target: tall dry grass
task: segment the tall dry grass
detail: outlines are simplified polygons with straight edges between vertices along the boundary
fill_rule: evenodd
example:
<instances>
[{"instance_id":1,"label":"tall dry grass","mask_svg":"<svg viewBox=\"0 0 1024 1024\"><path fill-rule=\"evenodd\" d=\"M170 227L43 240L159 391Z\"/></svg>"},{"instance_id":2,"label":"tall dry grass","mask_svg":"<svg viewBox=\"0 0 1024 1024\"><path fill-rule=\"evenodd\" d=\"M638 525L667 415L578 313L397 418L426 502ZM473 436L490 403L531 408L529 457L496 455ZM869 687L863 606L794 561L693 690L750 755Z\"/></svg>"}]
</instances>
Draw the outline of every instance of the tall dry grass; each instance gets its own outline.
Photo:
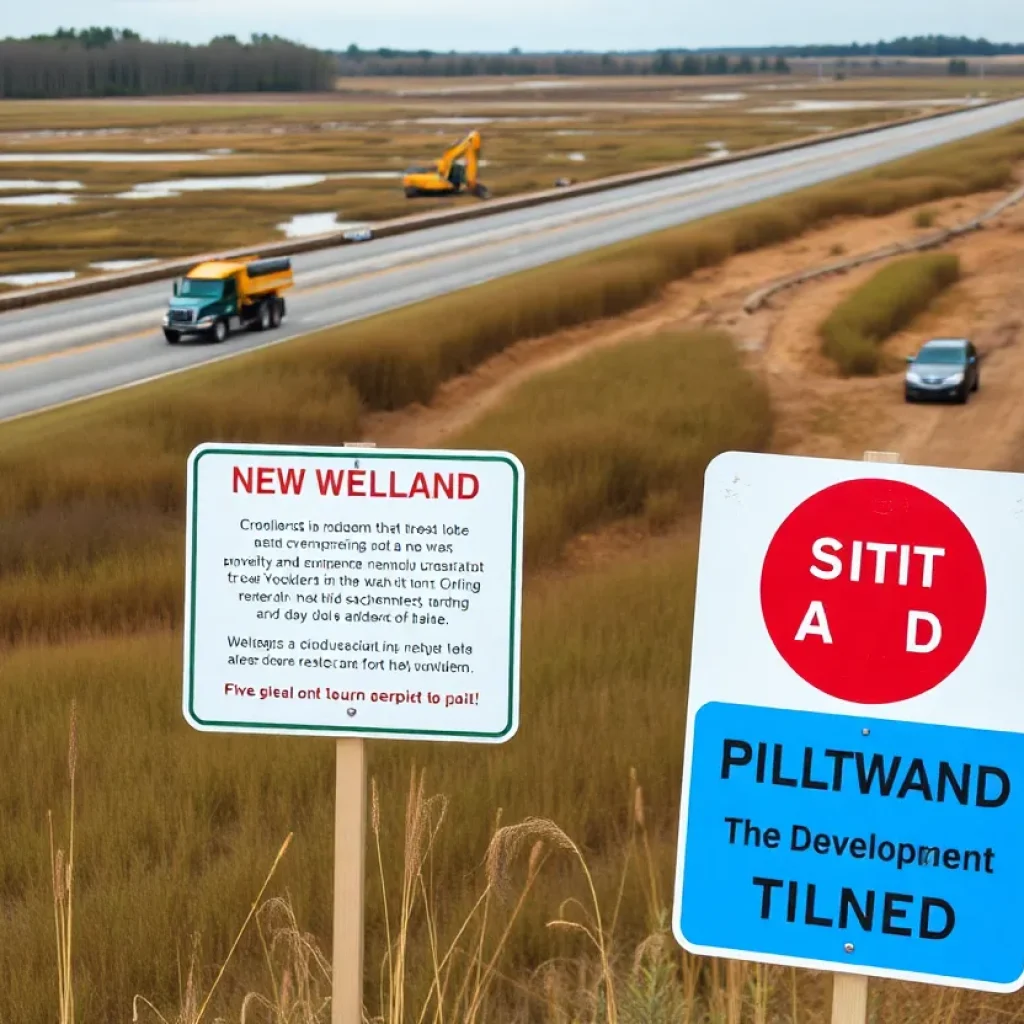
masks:
<instances>
[{"instance_id":1,"label":"tall dry grass","mask_svg":"<svg viewBox=\"0 0 1024 1024\"><path fill-rule=\"evenodd\" d=\"M385 857L376 845L377 884L387 907L388 939L379 949L378 985L366 990L363 1024L479 1024L495 1020L507 1024L822 1024L829 1019L831 982L829 974L694 956L678 948L672 938L668 906L673 876L653 859L645 794L634 772L627 791L629 826L615 850L618 886L600 899L589 854L551 819L529 817L510 825L496 824L481 861L474 901L464 916L448 914L431 872L431 851L450 824L447 797L427 790L423 773L413 771L406 800L399 892L387 892ZM289 898L274 896L261 905L254 916L266 968L263 988L242 993L226 1009L222 1024L330 1024L330 960L314 937L300 928ZM876 1024L978 1024L1017 1019L1021 999L876 980L870 983L869 1019ZM545 960L533 971L512 973L507 969L508 941L526 907L538 904L549 930L572 939L564 956ZM647 912L642 937L624 934L618 924L625 893L635 886ZM582 898L544 899L537 883L551 873L563 888L570 879L579 881ZM383 808L373 787L372 830L378 836ZM408 971L410 959L426 960L428 971ZM181 1016L181 1024L199 1024L197 1016Z\"/></svg>"},{"instance_id":2,"label":"tall dry grass","mask_svg":"<svg viewBox=\"0 0 1024 1024\"><path fill-rule=\"evenodd\" d=\"M768 443L772 422L767 392L760 380L744 372L732 339L721 331L665 332L637 339L605 352L585 357L521 384L500 407L445 443L452 447L506 448L519 454L529 470L524 551L529 566L547 563L556 557L569 538L610 521L639 515L659 526L700 502L704 467L724 447L758 451Z\"/></svg>"},{"instance_id":3,"label":"tall dry grass","mask_svg":"<svg viewBox=\"0 0 1024 1024\"><path fill-rule=\"evenodd\" d=\"M821 325L822 351L836 362L844 375L869 375L878 372L882 359L881 343L906 326L929 307L938 296L960 279L960 260L956 254L931 253L903 258L886 265L839 304Z\"/></svg>"},{"instance_id":4,"label":"tall dry grass","mask_svg":"<svg viewBox=\"0 0 1024 1024\"><path fill-rule=\"evenodd\" d=\"M125 639L112 637L43 648L24 647L3 656L4 716L0 717L0 739L7 767L0 775L2 935L0 959L0 1020L47 1024L53 1019L53 904L47 860L46 809L66 788L66 765L58 754L67 740L60 710L78 696L79 769L85 782L76 815L75 1002L80 1021L116 1021L139 992L165 1012L177 1001L191 934L203 936L197 983L210 986L210 966L224 960L283 833L296 837L275 878L275 894L289 892L296 919L329 950L333 801L333 746L330 742L207 735L190 731L180 713L180 636L168 632ZM513 742L493 751L447 746L374 743L369 756L382 810L401 805L413 765L425 770L435 791L448 794L447 827L429 848L430 887L446 928L465 919L479 895L482 861L500 806L504 823L538 815L557 822L585 853L601 904L616 900L621 885L618 853L630 827L628 779L633 766L645 782L652 855L662 872L670 870L682 749L688 652L685 624L692 614L693 546L664 540L664 549L636 561L528 586L524 645L523 728ZM579 954L571 938L546 929L551 908L567 897L586 898L580 878L556 866L539 878L507 940L500 965L502 976L524 977L551 959ZM210 1011L224 1014L250 991L268 992L263 952L254 933L241 942ZM380 811L378 830L388 893L402 892L404 815ZM382 895L375 885L369 891L366 993L377 993L387 933ZM419 910L404 973L410 992L426 992L435 977ZM615 927L632 940L647 934L647 907L636 879L628 880Z\"/></svg>"}]
</instances>

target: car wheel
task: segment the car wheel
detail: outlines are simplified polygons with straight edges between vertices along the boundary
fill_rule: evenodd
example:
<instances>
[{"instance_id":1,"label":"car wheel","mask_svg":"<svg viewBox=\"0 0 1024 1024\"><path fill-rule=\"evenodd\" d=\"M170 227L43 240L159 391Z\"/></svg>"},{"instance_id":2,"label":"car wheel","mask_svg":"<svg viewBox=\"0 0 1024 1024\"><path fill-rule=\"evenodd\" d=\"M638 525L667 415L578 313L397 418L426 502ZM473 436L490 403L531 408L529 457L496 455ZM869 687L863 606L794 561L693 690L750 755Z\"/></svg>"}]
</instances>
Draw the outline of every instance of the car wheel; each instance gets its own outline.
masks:
<instances>
[{"instance_id":1,"label":"car wheel","mask_svg":"<svg viewBox=\"0 0 1024 1024\"><path fill-rule=\"evenodd\" d=\"M176 344L180 341L180 336L177 332L165 329L163 333L167 342L170 344Z\"/></svg>"},{"instance_id":2,"label":"car wheel","mask_svg":"<svg viewBox=\"0 0 1024 1024\"><path fill-rule=\"evenodd\" d=\"M278 299L272 302L269 312L270 320L270 326L275 329L280 326L284 313L284 300Z\"/></svg>"},{"instance_id":3,"label":"car wheel","mask_svg":"<svg viewBox=\"0 0 1024 1024\"><path fill-rule=\"evenodd\" d=\"M211 333L212 338L214 342L220 344L226 340L228 333L228 327L226 322L222 319L218 319L213 326Z\"/></svg>"},{"instance_id":4,"label":"car wheel","mask_svg":"<svg viewBox=\"0 0 1024 1024\"><path fill-rule=\"evenodd\" d=\"M972 392L977 392L980 386L980 374L975 376L972 388Z\"/></svg>"}]
</instances>

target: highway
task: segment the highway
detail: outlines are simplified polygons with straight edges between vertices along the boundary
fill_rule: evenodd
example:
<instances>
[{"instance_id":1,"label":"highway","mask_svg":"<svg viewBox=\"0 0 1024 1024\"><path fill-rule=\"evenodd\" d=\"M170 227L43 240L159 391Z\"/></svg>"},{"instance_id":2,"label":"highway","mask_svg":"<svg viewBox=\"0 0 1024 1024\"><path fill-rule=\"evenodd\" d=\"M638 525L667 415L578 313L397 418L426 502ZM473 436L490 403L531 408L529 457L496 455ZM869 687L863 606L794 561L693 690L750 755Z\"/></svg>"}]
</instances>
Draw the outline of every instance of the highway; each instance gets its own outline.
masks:
<instances>
[{"instance_id":1,"label":"highway","mask_svg":"<svg viewBox=\"0 0 1024 1024\"><path fill-rule=\"evenodd\" d=\"M170 291L169 280L0 314L0 421L181 371L200 364L382 312L597 248L800 189L1024 119L1024 99L991 107L967 110L947 117L722 166L714 166L678 177L406 234L294 256L296 285L288 294L289 315L278 331L234 334L222 345L199 341L167 345L159 328ZM215 247L216 239L197 240L197 250Z\"/></svg>"}]
</instances>

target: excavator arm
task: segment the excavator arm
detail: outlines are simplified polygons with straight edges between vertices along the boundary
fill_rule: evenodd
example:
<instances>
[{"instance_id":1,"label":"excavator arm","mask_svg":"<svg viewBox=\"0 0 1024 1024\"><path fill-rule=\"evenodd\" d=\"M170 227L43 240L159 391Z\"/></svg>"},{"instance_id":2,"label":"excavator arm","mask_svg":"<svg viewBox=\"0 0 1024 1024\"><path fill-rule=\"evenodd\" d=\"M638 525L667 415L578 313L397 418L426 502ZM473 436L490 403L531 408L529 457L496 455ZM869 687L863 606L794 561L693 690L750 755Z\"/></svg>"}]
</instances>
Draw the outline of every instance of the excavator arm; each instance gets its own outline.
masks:
<instances>
[{"instance_id":1,"label":"excavator arm","mask_svg":"<svg viewBox=\"0 0 1024 1024\"><path fill-rule=\"evenodd\" d=\"M481 144L479 132L475 130L468 134L465 138L448 149L437 162L437 171L443 178L449 178L453 167L460 158L465 157L467 168L467 183L469 179L469 166L472 161L473 176L475 180L479 152Z\"/></svg>"}]
</instances>

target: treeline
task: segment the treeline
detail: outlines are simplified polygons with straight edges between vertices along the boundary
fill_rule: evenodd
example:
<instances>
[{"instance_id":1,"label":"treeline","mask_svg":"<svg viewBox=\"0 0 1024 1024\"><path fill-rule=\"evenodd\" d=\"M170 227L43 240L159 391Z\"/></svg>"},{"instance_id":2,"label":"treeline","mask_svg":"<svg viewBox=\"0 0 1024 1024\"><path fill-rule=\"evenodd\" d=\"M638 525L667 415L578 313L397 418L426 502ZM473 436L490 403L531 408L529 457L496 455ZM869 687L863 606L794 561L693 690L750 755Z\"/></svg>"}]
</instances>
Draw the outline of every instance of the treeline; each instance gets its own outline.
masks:
<instances>
[{"instance_id":1,"label":"treeline","mask_svg":"<svg viewBox=\"0 0 1024 1024\"><path fill-rule=\"evenodd\" d=\"M421 51L410 53L386 49L370 52L351 47L338 57L338 74L350 77L402 76L419 77L444 77L558 75L596 76L635 75L705 75L790 73L790 65L784 57L716 54L663 50L655 53L630 56L615 54L582 54L534 55L514 53L506 54L443 54Z\"/></svg>"},{"instance_id":2,"label":"treeline","mask_svg":"<svg viewBox=\"0 0 1024 1024\"><path fill-rule=\"evenodd\" d=\"M964 36L927 35L911 37L904 36L892 40L872 43L831 44L775 47L768 50L752 49L743 52L756 53L767 52L789 57L809 58L820 57L915 57L919 58L1018 55L1024 55L1024 43L994 43L984 38L971 39Z\"/></svg>"},{"instance_id":3,"label":"treeline","mask_svg":"<svg viewBox=\"0 0 1024 1024\"><path fill-rule=\"evenodd\" d=\"M95 26L80 30L59 28L52 34L36 34L28 37L28 42L39 42L78 43L87 48L101 48L118 41L140 41L142 37L137 33L129 29L115 29L111 27L104 27ZM19 41L9 39L5 41Z\"/></svg>"},{"instance_id":4,"label":"treeline","mask_svg":"<svg viewBox=\"0 0 1024 1024\"><path fill-rule=\"evenodd\" d=\"M903 59L927 57L957 59L1006 55L1024 55L1024 44L994 43L984 39L931 35L892 39L873 43L826 44L801 46L702 49L668 48L652 52L604 52L524 53L515 48L506 53L435 52L428 50L405 51L389 48L363 50L354 44L336 55L341 76L411 76L424 77L564 75L597 76L661 74L703 75L710 74L789 73L789 60L868 60L874 69L889 68ZM962 62L949 66L951 74L963 74Z\"/></svg>"},{"instance_id":5,"label":"treeline","mask_svg":"<svg viewBox=\"0 0 1024 1024\"><path fill-rule=\"evenodd\" d=\"M335 61L329 54L276 37L255 35L246 44L233 37L221 37L203 45L144 41L129 30L95 29L59 31L52 36L0 41L0 98L43 99L224 93L321 91L332 90L336 74Z\"/></svg>"}]
</instances>

